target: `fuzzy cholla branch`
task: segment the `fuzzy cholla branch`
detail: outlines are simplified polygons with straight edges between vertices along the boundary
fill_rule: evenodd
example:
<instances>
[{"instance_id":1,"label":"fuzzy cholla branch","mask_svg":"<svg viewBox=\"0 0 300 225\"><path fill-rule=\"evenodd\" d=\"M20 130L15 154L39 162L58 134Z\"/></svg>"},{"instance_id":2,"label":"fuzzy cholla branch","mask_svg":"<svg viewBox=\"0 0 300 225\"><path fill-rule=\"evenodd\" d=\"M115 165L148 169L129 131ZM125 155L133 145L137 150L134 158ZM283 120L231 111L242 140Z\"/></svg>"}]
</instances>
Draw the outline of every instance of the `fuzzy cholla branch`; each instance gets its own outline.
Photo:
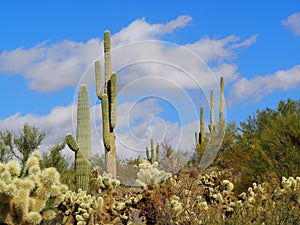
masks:
<instances>
[{"instance_id":1,"label":"fuzzy cholla branch","mask_svg":"<svg viewBox=\"0 0 300 225\"><path fill-rule=\"evenodd\" d=\"M39 160L41 156L39 152L34 152L30 158L28 159L26 163L23 177L19 177L21 172L21 167L18 161L12 160L5 164L0 163L0 222L4 222L8 224L39 224L44 220L50 220L54 218L56 214L55 207L63 201L62 195L67 191L68 187L60 183L60 176L55 168L47 168L43 170L40 169Z\"/></svg>"},{"instance_id":2,"label":"fuzzy cholla branch","mask_svg":"<svg viewBox=\"0 0 300 225\"><path fill-rule=\"evenodd\" d=\"M151 185L158 184L166 180L172 176L171 173L166 173L165 171L157 169L158 164L159 163L155 162L151 165L148 165L141 168L137 174L138 179L136 180L136 184L137 186L141 186L143 189L147 189L147 186Z\"/></svg>"}]
</instances>

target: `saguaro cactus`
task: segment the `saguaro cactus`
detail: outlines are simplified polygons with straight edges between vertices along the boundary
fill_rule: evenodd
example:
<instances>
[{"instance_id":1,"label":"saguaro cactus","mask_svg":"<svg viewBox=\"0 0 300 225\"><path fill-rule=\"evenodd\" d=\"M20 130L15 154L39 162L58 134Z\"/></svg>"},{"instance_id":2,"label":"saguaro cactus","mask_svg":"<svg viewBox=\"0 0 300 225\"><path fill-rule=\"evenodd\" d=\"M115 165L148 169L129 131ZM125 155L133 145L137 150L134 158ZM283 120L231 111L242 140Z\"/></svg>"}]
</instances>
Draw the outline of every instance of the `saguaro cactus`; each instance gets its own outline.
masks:
<instances>
[{"instance_id":1,"label":"saguaro cactus","mask_svg":"<svg viewBox=\"0 0 300 225\"><path fill-rule=\"evenodd\" d=\"M90 177L90 107L89 102L88 91L87 87L84 83L80 88L78 95L77 118L77 124L76 141L74 137L70 132L66 136L66 142L70 149L75 152L75 161L76 183L76 188L86 191L88 190Z\"/></svg>"},{"instance_id":2,"label":"saguaro cactus","mask_svg":"<svg viewBox=\"0 0 300 225\"><path fill-rule=\"evenodd\" d=\"M111 51L110 32L105 30L104 35L104 41L105 77L104 90L102 93L101 78L101 74L100 61L96 61L95 64L96 91L98 97L101 101L102 107L103 135L103 141L105 149L105 171L111 174L115 179L116 175L116 154L115 135L114 130L116 123L117 99L117 93L118 89L117 82L117 76L115 72L112 72L111 57Z\"/></svg>"},{"instance_id":3,"label":"saguaro cactus","mask_svg":"<svg viewBox=\"0 0 300 225\"><path fill-rule=\"evenodd\" d=\"M222 76L220 79L220 101L219 118L219 124L221 129L224 129L225 125L225 121L224 112L225 103L224 86L224 79Z\"/></svg>"},{"instance_id":4,"label":"saguaro cactus","mask_svg":"<svg viewBox=\"0 0 300 225\"><path fill-rule=\"evenodd\" d=\"M200 109L200 130L199 139L199 143L202 144L205 142L205 129L204 114L204 109L202 106Z\"/></svg>"},{"instance_id":5,"label":"saguaro cactus","mask_svg":"<svg viewBox=\"0 0 300 225\"><path fill-rule=\"evenodd\" d=\"M209 127L210 133L213 133L215 130L215 120L214 116L215 118L214 113L214 92L212 89L210 92L210 123L208 127Z\"/></svg>"},{"instance_id":6,"label":"saguaro cactus","mask_svg":"<svg viewBox=\"0 0 300 225\"><path fill-rule=\"evenodd\" d=\"M150 156L149 149L150 148L146 147L146 156L148 161L152 164L155 162L153 161L155 161L159 162L160 160L160 152L159 143L157 143L156 148L156 158L155 155L155 151L154 153L155 148L154 147L154 142L152 138L151 141L151 154Z\"/></svg>"},{"instance_id":7,"label":"saguaro cactus","mask_svg":"<svg viewBox=\"0 0 300 225\"><path fill-rule=\"evenodd\" d=\"M160 162L160 150L159 143L157 143L156 148L156 161L159 162Z\"/></svg>"},{"instance_id":8,"label":"saguaro cactus","mask_svg":"<svg viewBox=\"0 0 300 225\"><path fill-rule=\"evenodd\" d=\"M202 106L200 109L200 132L195 132L195 134L196 144L201 145L205 142L205 130L204 113L204 109Z\"/></svg>"}]
</instances>

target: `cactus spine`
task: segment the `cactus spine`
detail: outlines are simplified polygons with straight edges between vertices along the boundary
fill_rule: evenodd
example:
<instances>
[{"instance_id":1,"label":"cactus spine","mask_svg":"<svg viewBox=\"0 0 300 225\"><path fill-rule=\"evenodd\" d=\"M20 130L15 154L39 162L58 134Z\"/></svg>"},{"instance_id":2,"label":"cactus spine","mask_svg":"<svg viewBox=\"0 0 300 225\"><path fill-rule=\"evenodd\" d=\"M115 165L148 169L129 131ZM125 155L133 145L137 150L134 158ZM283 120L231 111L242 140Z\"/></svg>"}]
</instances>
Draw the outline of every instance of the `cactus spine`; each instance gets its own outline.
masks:
<instances>
[{"instance_id":1,"label":"cactus spine","mask_svg":"<svg viewBox=\"0 0 300 225\"><path fill-rule=\"evenodd\" d=\"M114 130L116 123L117 99L117 94L118 90L117 83L117 76L115 72L112 72L111 53L110 31L104 31L104 41L105 77L104 92L102 92L101 79L101 73L100 62L98 61L95 62L96 91L98 97L101 101L102 107L103 135L103 141L105 149L105 171L111 174L115 179L116 175L116 154L115 135Z\"/></svg>"},{"instance_id":2,"label":"cactus spine","mask_svg":"<svg viewBox=\"0 0 300 225\"><path fill-rule=\"evenodd\" d=\"M146 155L148 162L150 162L152 165L155 161L159 162L160 160L160 152L159 143L157 143L156 148L156 159L155 157L155 153L154 142L152 138L151 141L151 154L150 156L149 149L150 148L146 147Z\"/></svg>"},{"instance_id":3,"label":"cactus spine","mask_svg":"<svg viewBox=\"0 0 300 225\"><path fill-rule=\"evenodd\" d=\"M76 140L73 135L69 133L66 136L66 142L70 149L75 152L75 161L76 183L76 188L81 190L87 191L89 187L90 173L90 107L89 103L88 90L87 86L84 83L80 88L78 95L77 118L77 125Z\"/></svg>"}]
</instances>

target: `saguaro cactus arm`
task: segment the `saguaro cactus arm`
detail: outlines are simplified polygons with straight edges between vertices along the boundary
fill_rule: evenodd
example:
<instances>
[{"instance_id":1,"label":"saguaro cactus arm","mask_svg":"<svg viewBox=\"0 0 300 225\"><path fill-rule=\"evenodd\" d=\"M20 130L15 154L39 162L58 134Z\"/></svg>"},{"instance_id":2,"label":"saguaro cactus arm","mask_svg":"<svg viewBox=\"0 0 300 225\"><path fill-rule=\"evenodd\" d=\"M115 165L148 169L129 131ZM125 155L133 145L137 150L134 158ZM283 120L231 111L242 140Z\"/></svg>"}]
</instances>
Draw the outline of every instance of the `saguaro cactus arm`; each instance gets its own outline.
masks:
<instances>
[{"instance_id":1,"label":"saguaro cactus arm","mask_svg":"<svg viewBox=\"0 0 300 225\"><path fill-rule=\"evenodd\" d=\"M96 87L96 91L97 95L100 100L102 99L102 94L101 79L101 69L100 62L98 59L95 63L95 73Z\"/></svg>"},{"instance_id":2,"label":"saguaro cactus arm","mask_svg":"<svg viewBox=\"0 0 300 225\"><path fill-rule=\"evenodd\" d=\"M110 128L112 131L115 127L116 123L116 119L117 103L117 91L118 93L117 86L117 76L115 72L113 72L109 81L108 85L109 97L110 101L109 102L110 106L109 110L110 109Z\"/></svg>"},{"instance_id":3,"label":"saguaro cactus arm","mask_svg":"<svg viewBox=\"0 0 300 225\"><path fill-rule=\"evenodd\" d=\"M202 106L200 109L200 132L199 143L202 144L205 142L205 130L204 115L204 109Z\"/></svg>"},{"instance_id":4,"label":"saguaro cactus arm","mask_svg":"<svg viewBox=\"0 0 300 225\"><path fill-rule=\"evenodd\" d=\"M155 163L154 162L154 142L152 138L151 140L151 164Z\"/></svg>"},{"instance_id":5,"label":"saguaro cactus arm","mask_svg":"<svg viewBox=\"0 0 300 225\"><path fill-rule=\"evenodd\" d=\"M107 94L103 94L102 97L102 113L103 131L103 140L105 148L108 152L110 149L110 133L109 116L109 106Z\"/></svg>"},{"instance_id":6,"label":"saguaro cactus arm","mask_svg":"<svg viewBox=\"0 0 300 225\"><path fill-rule=\"evenodd\" d=\"M210 92L210 122L209 127L210 133L214 132L215 130L215 120L214 116L215 118L214 113L214 92L212 89Z\"/></svg>"},{"instance_id":7,"label":"saguaro cactus arm","mask_svg":"<svg viewBox=\"0 0 300 225\"><path fill-rule=\"evenodd\" d=\"M150 148L146 147L146 156L148 161L150 162L151 161L150 152L149 154L149 149Z\"/></svg>"},{"instance_id":8,"label":"saguaro cactus arm","mask_svg":"<svg viewBox=\"0 0 300 225\"><path fill-rule=\"evenodd\" d=\"M65 138L67 144L72 151L77 152L79 150L79 146L73 135L70 133L68 133Z\"/></svg>"},{"instance_id":9,"label":"saguaro cactus arm","mask_svg":"<svg viewBox=\"0 0 300 225\"><path fill-rule=\"evenodd\" d=\"M222 122L224 122L224 111L225 103L224 88L224 79L222 76L220 79L220 104L219 119Z\"/></svg>"},{"instance_id":10,"label":"saguaro cactus arm","mask_svg":"<svg viewBox=\"0 0 300 225\"><path fill-rule=\"evenodd\" d=\"M159 143L157 143L156 148L156 161L159 162L160 162L160 152Z\"/></svg>"},{"instance_id":11,"label":"saguaro cactus arm","mask_svg":"<svg viewBox=\"0 0 300 225\"><path fill-rule=\"evenodd\" d=\"M107 29L104 33L104 49L105 67L105 84L106 82L104 93L107 93L107 84L110 79L112 72L111 54L111 48L110 33Z\"/></svg>"}]
</instances>

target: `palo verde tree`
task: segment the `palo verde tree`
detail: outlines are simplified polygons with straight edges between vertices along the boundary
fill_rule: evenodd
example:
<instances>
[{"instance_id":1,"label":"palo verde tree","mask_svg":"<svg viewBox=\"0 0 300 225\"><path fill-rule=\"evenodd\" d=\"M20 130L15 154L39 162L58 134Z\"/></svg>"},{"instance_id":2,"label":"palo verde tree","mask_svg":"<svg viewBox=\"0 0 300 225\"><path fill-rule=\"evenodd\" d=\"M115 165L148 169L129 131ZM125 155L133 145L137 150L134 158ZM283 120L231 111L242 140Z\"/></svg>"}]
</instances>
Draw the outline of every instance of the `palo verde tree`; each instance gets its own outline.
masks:
<instances>
[{"instance_id":1,"label":"palo verde tree","mask_svg":"<svg viewBox=\"0 0 300 225\"><path fill-rule=\"evenodd\" d=\"M12 150L13 148L11 138L12 140L12 134L9 132L0 132L0 162L5 163L12 159L13 155Z\"/></svg>"},{"instance_id":2,"label":"palo verde tree","mask_svg":"<svg viewBox=\"0 0 300 225\"><path fill-rule=\"evenodd\" d=\"M286 101L280 101L276 109L267 108L263 110L258 110L253 116L249 116L246 121L240 124L242 134L238 143L248 156L247 164L246 175L254 180L260 180L271 174L276 175L279 177L286 176L298 176L300 172L300 109L300 101L294 101L290 99Z\"/></svg>"},{"instance_id":3,"label":"palo verde tree","mask_svg":"<svg viewBox=\"0 0 300 225\"><path fill-rule=\"evenodd\" d=\"M36 150L37 150L41 143L45 138L46 137L46 133L40 130L36 127L25 124L22 130L20 130L18 134L13 133L12 131L6 130L7 131L1 133L1 137L2 143L6 149L8 149L12 153L14 157L20 161L22 168L22 172L23 170L26 162L31 154Z\"/></svg>"},{"instance_id":4,"label":"palo verde tree","mask_svg":"<svg viewBox=\"0 0 300 225\"><path fill-rule=\"evenodd\" d=\"M64 156L62 154L62 150L65 148L66 144L64 140L62 143L58 143L51 147L50 147L49 151L43 153L42 156L40 163L41 168L55 167L60 174L65 173L68 168L68 163Z\"/></svg>"}]
</instances>

